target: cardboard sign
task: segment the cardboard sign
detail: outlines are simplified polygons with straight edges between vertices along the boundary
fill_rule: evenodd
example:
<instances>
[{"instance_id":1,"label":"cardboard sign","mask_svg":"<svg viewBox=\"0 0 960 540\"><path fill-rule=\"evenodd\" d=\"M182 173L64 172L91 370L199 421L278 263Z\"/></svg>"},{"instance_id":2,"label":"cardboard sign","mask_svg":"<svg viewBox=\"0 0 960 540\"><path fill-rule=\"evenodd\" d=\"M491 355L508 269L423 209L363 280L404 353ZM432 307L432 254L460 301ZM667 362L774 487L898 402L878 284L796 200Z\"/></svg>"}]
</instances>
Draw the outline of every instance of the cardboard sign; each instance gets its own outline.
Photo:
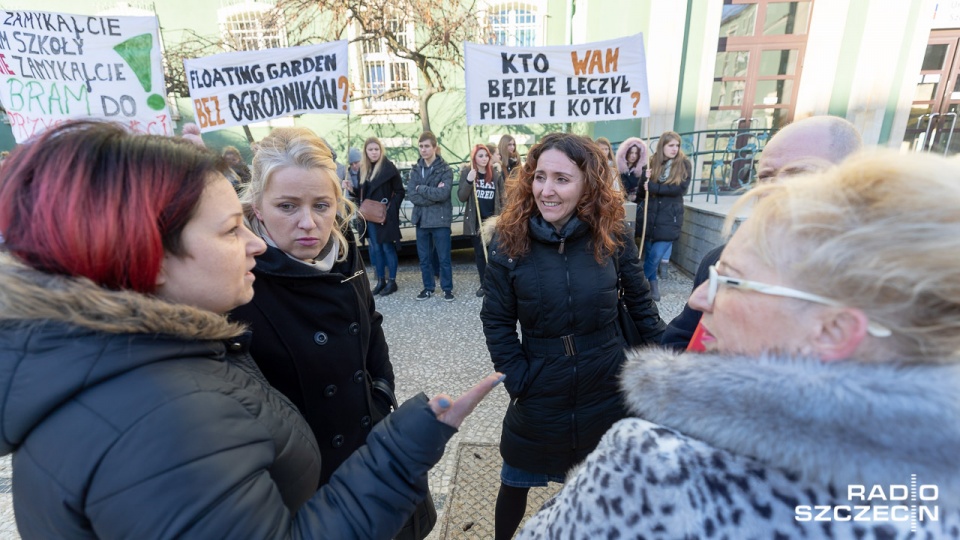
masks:
<instances>
[{"instance_id":1,"label":"cardboard sign","mask_svg":"<svg viewBox=\"0 0 960 540\"><path fill-rule=\"evenodd\" d=\"M254 51L225 53L203 58L183 60L198 126L202 132L249 124L302 113L331 114L349 114L349 81L347 75L347 41L343 40L324 44Z\"/></svg>"},{"instance_id":2,"label":"cardboard sign","mask_svg":"<svg viewBox=\"0 0 960 540\"><path fill-rule=\"evenodd\" d=\"M467 124L517 124L617 120L649 116L649 99L647 89L646 67L642 33L630 37L581 45L528 48L493 46L465 43Z\"/></svg>"},{"instance_id":3,"label":"cardboard sign","mask_svg":"<svg viewBox=\"0 0 960 540\"><path fill-rule=\"evenodd\" d=\"M156 17L87 16L59 13L0 10L0 101L6 109L15 139L22 142L50 127L70 119L88 117L118 121L134 132L173 135L173 129L166 101Z\"/></svg>"}]
</instances>

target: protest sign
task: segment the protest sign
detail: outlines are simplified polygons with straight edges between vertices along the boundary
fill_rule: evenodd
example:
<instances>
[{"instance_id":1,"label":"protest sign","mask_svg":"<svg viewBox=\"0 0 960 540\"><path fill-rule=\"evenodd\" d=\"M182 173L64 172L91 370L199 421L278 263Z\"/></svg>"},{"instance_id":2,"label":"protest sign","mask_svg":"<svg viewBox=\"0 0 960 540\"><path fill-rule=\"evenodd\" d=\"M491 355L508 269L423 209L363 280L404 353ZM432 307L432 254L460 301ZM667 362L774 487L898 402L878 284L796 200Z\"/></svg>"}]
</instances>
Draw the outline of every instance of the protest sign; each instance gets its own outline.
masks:
<instances>
[{"instance_id":1,"label":"protest sign","mask_svg":"<svg viewBox=\"0 0 960 540\"><path fill-rule=\"evenodd\" d=\"M198 126L202 132L243 125L303 113L332 113L349 114L349 84L347 74L347 40L323 44L242 52L230 52L197 59L183 60Z\"/></svg>"},{"instance_id":2,"label":"protest sign","mask_svg":"<svg viewBox=\"0 0 960 540\"><path fill-rule=\"evenodd\" d=\"M0 10L0 99L7 112L15 139L22 142L47 128L72 118L90 117L118 121L135 132L168 135L174 133L166 101L156 17L91 16L44 12Z\"/></svg>"},{"instance_id":3,"label":"protest sign","mask_svg":"<svg viewBox=\"0 0 960 540\"><path fill-rule=\"evenodd\" d=\"M579 45L528 48L465 44L465 61L467 124L516 124L616 120L649 116L649 103L642 33L631 37Z\"/></svg>"}]
</instances>

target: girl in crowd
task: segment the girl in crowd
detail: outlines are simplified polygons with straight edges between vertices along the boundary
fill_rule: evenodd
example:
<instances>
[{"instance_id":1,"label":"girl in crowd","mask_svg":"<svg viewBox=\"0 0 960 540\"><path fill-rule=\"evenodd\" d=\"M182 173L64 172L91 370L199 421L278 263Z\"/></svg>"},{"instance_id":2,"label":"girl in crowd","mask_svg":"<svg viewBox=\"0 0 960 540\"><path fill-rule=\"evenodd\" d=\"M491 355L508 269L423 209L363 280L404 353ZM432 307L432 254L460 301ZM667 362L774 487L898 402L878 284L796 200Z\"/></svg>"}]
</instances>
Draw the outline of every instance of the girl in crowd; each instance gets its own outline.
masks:
<instances>
[{"instance_id":1,"label":"girl in crowd","mask_svg":"<svg viewBox=\"0 0 960 540\"><path fill-rule=\"evenodd\" d=\"M643 265L645 277L649 280L654 301L659 301L661 297L658 284L658 267L674 241L680 237L683 220L683 195L687 192L691 179L692 164L680 148L680 136L676 132L666 131L659 138L656 151L652 157L650 168L637 194L637 224L635 233L639 238L643 233L643 225L645 192L649 191L649 207L646 213L646 234L643 247L644 261ZM623 149L622 145L618 155Z\"/></svg>"},{"instance_id":2,"label":"girl in crowd","mask_svg":"<svg viewBox=\"0 0 960 540\"><path fill-rule=\"evenodd\" d=\"M365 141L360 170L361 179L359 201L370 199L387 204L386 221L382 224L365 222L365 232L369 246L370 259L376 273L377 283L372 292L374 295L387 296L397 291L396 276L398 268L398 257L395 243L401 240L399 212L405 193L403 182L396 167L387 157L383 145L377 137L370 137Z\"/></svg>"},{"instance_id":3,"label":"girl in crowd","mask_svg":"<svg viewBox=\"0 0 960 540\"><path fill-rule=\"evenodd\" d=\"M753 189L736 207L755 202L750 218L738 228L707 280L695 290L689 304L703 312L706 354L682 354L653 349L632 351L621 382L634 418L619 422L569 480L552 505L530 520L519 538L688 537L765 538L957 538L960 527L960 321L960 276L955 265L960 245L960 165L937 156L888 154L854 157L832 170ZM926 501L892 499L892 486L911 486L927 486ZM910 504L920 505L920 519L910 519ZM923 509L937 513L936 519L923 519Z\"/></svg>"},{"instance_id":4,"label":"girl in crowd","mask_svg":"<svg viewBox=\"0 0 960 540\"><path fill-rule=\"evenodd\" d=\"M645 178L647 169L648 151L646 144L639 138L631 137L624 141L618 149L616 156L617 168L624 191L626 199L631 202L636 201L638 189L642 178Z\"/></svg>"},{"instance_id":5,"label":"girl in crowd","mask_svg":"<svg viewBox=\"0 0 960 540\"><path fill-rule=\"evenodd\" d=\"M500 157L504 171L504 178L509 179L511 174L521 163L520 157L516 147L515 139L512 136L504 134L500 139L498 146Z\"/></svg>"},{"instance_id":6,"label":"girl in crowd","mask_svg":"<svg viewBox=\"0 0 960 540\"><path fill-rule=\"evenodd\" d=\"M606 161L599 147L590 138L554 132L533 146L509 194L503 213L487 227L493 234L484 285L486 294L480 314L489 351L496 368L507 374L506 385L511 398L504 421L500 449L504 461L496 507L496 539L511 539L523 517L529 488L563 481L565 473L593 450L603 433L626 413L615 381L624 361L625 342L618 324L618 283L622 283L624 298L632 320L644 338L655 344L664 328L638 261L636 246L625 234L622 198L611 186Z\"/></svg>"},{"instance_id":7,"label":"girl in crowd","mask_svg":"<svg viewBox=\"0 0 960 540\"><path fill-rule=\"evenodd\" d=\"M461 171L459 180L458 199L465 204L463 227L463 235L471 237L475 253L475 258L481 285L476 294L479 298L484 295L483 281L486 267L486 256L480 234L482 222L500 213L505 195L503 178L498 168L494 168L489 149L485 145L477 144L473 150L469 167L464 167Z\"/></svg>"},{"instance_id":8,"label":"girl in crowd","mask_svg":"<svg viewBox=\"0 0 960 540\"><path fill-rule=\"evenodd\" d=\"M611 177L615 190L623 192L622 185L617 171L618 169L614 152L613 153L611 142L605 137L599 137L595 141L601 149L607 161L608 167L611 173L610 177Z\"/></svg>"},{"instance_id":9,"label":"girl in crowd","mask_svg":"<svg viewBox=\"0 0 960 540\"><path fill-rule=\"evenodd\" d=\"M232 311L231 318L249 325L254 334L249 351L271 385L287 396L305 417L318 443L322 460L320 484L328 482L333 471L364 443L373 426L389 413L394 386L394 373L381 326L382 317L376 310L368 282L363 276L364 265L348 222L354 213L337 180L335 165L326 144L308 128L276 128L261 144L253 160L253 178L241 196L245 217L251 229L268 244L265 252L257 256L253 301Z\"/></svg>"},{"instance_id":10,"label":"girl in crowd","mask_svg":"<svg viewBox=\"0 0 960 540\"><path fill-rule=\"evenodd\" d=\"M184 140L132 134L113 124L69 121L18 147L4 167L0 185L0 226L5 242L0 258L0 425L0 454L13 453L13 502L19 533L25 538L316 538L333 537L392 538L427 491L427 473L460 423L497 380L493 375L456 401L441 395L429 401L422 394L407 402L376 427L367 442L338 468L328 484L317 490L322 467L316 441L295 407L266 381L247 352L249 336L222 315L252 299L255 257L265 252L265 243L244 226L241 203L223 173L228 166L221 158Z\"/></svg>"}]
</instances>

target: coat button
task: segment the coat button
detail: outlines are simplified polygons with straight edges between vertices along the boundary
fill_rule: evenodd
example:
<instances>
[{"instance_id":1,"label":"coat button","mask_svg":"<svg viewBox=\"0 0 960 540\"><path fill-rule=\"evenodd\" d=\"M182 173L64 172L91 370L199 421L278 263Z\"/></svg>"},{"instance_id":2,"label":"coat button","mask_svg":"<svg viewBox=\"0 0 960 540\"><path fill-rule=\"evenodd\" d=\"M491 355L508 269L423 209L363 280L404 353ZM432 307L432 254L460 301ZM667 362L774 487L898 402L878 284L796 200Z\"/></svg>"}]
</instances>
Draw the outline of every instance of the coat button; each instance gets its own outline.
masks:
<instances>
[{"instance_id":1,"label":"coat button","mask_svg":"<svg viewBox=\"0 0 960 540\"><path fill-rule=\"evenodd\" d=\"M351 335L355 335L359 334L360 330L360 324L357 322L355 322L350 324L348 328L349 332Z\"/></svg>"},{"instance_id":2,"label":"coat button","mask_svg":"<svg viewBox=\"0 0 960 540\"><path fill-rule=\"evenodd\" d=\"M242 348L242 344L238 342L234 342L229 345L229 350L233 352L239 352Z\"/></svg>"},{"instance_id":3,"label":"coat button","mask_svg":"<svg viewBox=\"0 0 960 540\"><path fill-rule=\"evenodd\" d=\"M365 374L363 370L360 370L356 371L353 377L353 381L356 383L360 383L364 381L365 377Z\"/></svg>"},{"instance_id":4,"label":"coat button","mask_svg":"<svg viewBox=\"0 0 960 540\"><path fill-rule=\"evenodd\" d=\"M491 253L492 255L496 255L496 250L492 250Z\"/></svg>"},{"instance_id":5,"label":"coat button","mask_svg":"<svg viewBox=\"0 0 960 540\"><path fill-rule=\"evenodd\" d=\"M324 392L324 396L328 398L332 397L336 394L338 389L336 385L329 385L325 388Z\"/></svg>"},{"instance_id":6,"label":"coat button","mask_svg":"<svg viewBox=\"0 0 960 540\"><path fill-rule=\"evenodd\" d=\"M326 333L321 331L314 334L314 340L317 345L325 345L328 341L328 337Z\"/></svg>"},{"instance_id":7,"label":"coat button","mask_svg":"<svg viewBox=\"0 0 960 540\"><path fill-rule=\"evenodd\" d=\"M334 448L338 448L342 446L344 443L344 436L342 435L335 435L332 440L331 443Z\"/></svg>"},{"instance_id":8,"label":"coat button","mask_svg":"<svg viewBox=\"0 0 960 540\"><path fill-rule=\"evenodd\" d=\"M371 426L372 421L370 416L362 416L360 424L362 428L367 428Z\"/></svg>"},{"instance_id":9,"label":"coat button","mask_svg":"<svg viewBox=\"0 0 960 540\"><path fill-rule=\"evenodd\" d=\"M512 258L508 258L508 262L511 263L513 262L513 259Z\"/></svg>"}]
</instances>

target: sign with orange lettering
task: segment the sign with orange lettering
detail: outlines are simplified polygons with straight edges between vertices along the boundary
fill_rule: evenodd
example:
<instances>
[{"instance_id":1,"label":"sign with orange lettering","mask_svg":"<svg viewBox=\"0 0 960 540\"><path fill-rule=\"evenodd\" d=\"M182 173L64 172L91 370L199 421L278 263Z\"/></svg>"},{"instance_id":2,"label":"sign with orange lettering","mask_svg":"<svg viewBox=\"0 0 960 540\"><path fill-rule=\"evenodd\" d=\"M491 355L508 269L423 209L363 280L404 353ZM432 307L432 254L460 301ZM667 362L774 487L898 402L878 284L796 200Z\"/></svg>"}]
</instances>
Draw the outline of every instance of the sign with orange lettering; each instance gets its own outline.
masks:
<instances>
[{"instance_id":1,"label":"sign with orange lettering","mask_svg":"<svg viewBox=\"0 0 960 540\"><path fill-rule=\"evenodd\" d=\"M296 47L224 53L202 58L183 60L197 123L201 132L205 132L304 113L325 114L347 114L349 110L349 84L347 74L347 41L343 41Z\"/></svg>"},{"instance_id":2,"label":"sign with orange lettering","mask_svg":"<svg viewBox=\"0 0 960 540\"><path fill-rule=\"evenodd\" d=\"M71 119L94 118L118 122L133 132L172 136L173 128L167 104L156 17L94 16L34 11L0 11L0 97L16 142L23 142L51 127Z\"/></svg>"},{"instance_id":3,"label":"sign with orange lettering","mask_svg":"<svg viewBox=\"0 0 960 540\"><path fill-rule=\"evenodd\" d=\"M467 124L516 124L629 119L649 116L645 55L641 33L625 38L581 45L528 48L465 44L465 61Z\"/></svg>"}]
</instances>

